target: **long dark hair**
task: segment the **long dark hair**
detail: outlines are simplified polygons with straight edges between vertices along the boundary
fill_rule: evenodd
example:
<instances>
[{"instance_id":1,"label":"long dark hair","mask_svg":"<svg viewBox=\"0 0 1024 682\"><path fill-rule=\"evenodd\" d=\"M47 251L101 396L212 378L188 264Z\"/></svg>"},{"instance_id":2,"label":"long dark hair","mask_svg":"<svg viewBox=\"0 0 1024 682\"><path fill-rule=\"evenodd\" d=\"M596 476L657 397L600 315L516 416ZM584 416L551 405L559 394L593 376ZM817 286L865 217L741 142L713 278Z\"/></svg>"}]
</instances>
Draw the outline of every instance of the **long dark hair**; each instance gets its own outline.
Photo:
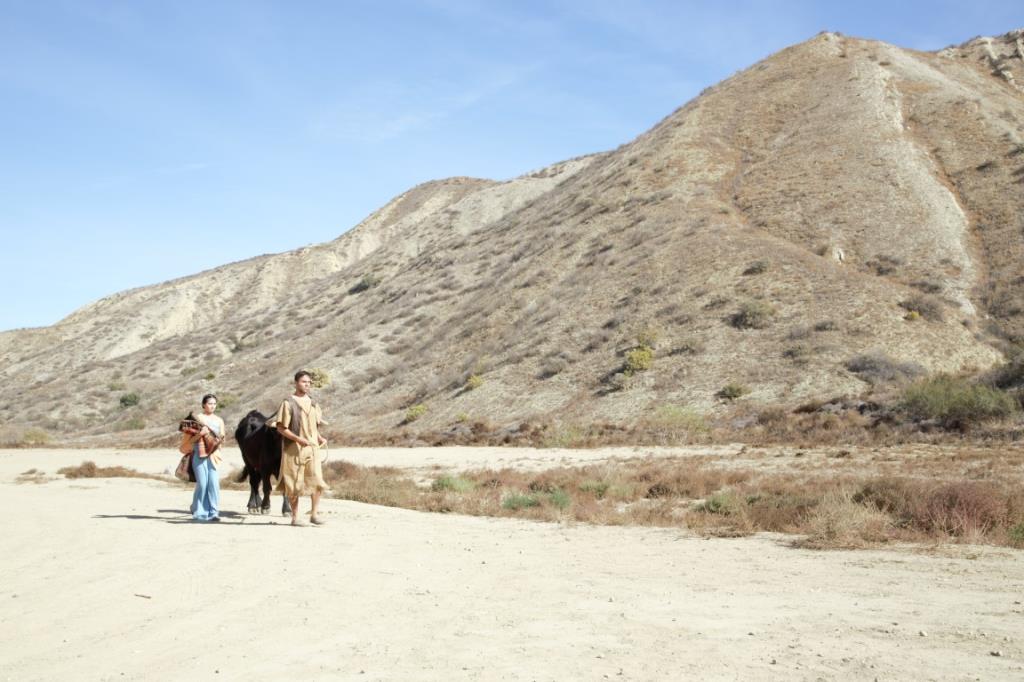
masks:
<instances>
[{"instance_id":1,"label":"long dark hair","mask_svg":"<svg viewBox=\"0 0 1024 682\"><path fill-rule=\"evenodd\" d=\"M212 398L215 402L217 399L216 395L212 394L207 394L202 397L201 405L204 406Z\"/></svg>"}]
</instances>

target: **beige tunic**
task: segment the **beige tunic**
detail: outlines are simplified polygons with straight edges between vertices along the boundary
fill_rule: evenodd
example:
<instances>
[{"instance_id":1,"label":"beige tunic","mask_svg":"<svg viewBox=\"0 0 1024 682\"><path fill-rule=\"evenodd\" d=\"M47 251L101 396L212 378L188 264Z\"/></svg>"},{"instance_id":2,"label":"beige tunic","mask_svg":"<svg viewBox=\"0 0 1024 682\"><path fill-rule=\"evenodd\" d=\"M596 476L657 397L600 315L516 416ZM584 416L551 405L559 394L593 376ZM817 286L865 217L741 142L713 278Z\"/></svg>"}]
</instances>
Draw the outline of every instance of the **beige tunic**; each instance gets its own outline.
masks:
<instances>
[{"instance_id":1,"label":"beige tunic","mask_svg":"<svg viewBox=\"0 0 1024 682\"><path fill-rule=\"evenodd\" d=\"M329 489L322 477L320 449L318 445L319 437L318 426L323 423L320 406L299 399L300 407L298 435L309 441L312 445L302 446L290 439L282 437L282 457L276 490L291 498ZM282 403L273 420L279 427L288 427L292 422L293 401L287 398Z\"/></svg>"}]
</instances>

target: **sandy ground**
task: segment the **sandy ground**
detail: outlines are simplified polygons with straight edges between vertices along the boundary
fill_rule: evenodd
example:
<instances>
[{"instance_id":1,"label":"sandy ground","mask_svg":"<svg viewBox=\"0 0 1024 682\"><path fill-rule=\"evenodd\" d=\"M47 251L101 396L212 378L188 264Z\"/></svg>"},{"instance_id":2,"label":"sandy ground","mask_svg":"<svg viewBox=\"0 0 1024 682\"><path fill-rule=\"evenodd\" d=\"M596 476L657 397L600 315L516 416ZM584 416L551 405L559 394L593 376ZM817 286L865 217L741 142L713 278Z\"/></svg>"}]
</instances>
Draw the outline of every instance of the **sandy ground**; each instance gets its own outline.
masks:
<instances>
[{"instance_id":1,"label":"sandy ground","mask_svg":"<svg viewBox=\"0 0 1024 682\"><path fill-rule=\"evenodd\" d=\"M143 479L48 480L43 483L15 483L16 475L32 467L52 475L58 467L90 459L102 465L119 464L145 471L161 471L173 462L174 452L0 450L0 512L5 520L0 548L0 680L342 679L363 680L872 680L1024 680L1024 552L965 546L926 551L906 547L881 551L817 552L792 548L784 536L765 535L739 539L701 539L676 530L561 525L421 513L326 500L328 526L292 528L276 517L244 515L247 492L223 492L224 523L213 525L188 521L189 489ZM546 457L599 458L608 451L555 452L452 448L345 451L335 456L353 461L415 467L495 464L502 458L532 467Z\"/></svg>"}]
</instances>

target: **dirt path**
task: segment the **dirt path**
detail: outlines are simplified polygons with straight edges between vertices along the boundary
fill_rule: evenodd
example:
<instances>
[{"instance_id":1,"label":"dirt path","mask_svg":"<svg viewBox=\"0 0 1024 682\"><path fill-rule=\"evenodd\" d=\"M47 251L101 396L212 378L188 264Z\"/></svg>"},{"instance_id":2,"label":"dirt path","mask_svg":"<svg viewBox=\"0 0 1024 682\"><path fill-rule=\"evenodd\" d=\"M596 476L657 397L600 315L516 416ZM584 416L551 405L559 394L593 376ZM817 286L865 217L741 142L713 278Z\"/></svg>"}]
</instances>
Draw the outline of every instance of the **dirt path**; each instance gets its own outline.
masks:
<instances>
[{"instance_id":1,"label":"dirt path","mask_svg":"<svg viewBox=\"0 0 1024 682\"><path fill-rule=\"evenodd\" d=\"M278 518L243 515L246 492L224 491L225 523L201 526L188 521L189 491L143 479L53 480L39 484L14 482L17 474L34 467L48 473L84 459L139 468L167 466L167 453L116 453L112 451L0 451L0 511L6 521L0 541L0 678L14 680L234 679L475 680L885 679L916 680L1021 679L1024 675L1024 552L958 546L931 553L913 549L824 553L791 548L783 536L704 540L675 530L574 526L427 514L330 500L325 505L331 523L323 528L290 528Z\"/></svg>"}]
</instances>

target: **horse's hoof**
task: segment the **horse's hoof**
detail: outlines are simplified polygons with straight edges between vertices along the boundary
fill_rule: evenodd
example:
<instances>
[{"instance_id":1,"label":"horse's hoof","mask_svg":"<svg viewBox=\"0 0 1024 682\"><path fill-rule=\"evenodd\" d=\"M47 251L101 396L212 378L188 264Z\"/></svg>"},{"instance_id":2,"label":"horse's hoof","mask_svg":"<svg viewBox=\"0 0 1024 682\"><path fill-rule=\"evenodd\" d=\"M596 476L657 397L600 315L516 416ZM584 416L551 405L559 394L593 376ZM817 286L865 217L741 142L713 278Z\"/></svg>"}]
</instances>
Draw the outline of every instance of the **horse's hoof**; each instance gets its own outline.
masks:
<instances>
[{"instance_id":1,"label":"horse's hoof","mask_svg":"<svg viewBox=\"0 0 1024 682\"><path fill-rule=\"evenodd\" d=\"M261 508L260 510L260 514L265 515L270 513L270 509L268 508Z\"/></svg>"},{"instance_id":2,"label":"horse's hoof","mask_svg":"<svg viewBox=\"0 0 1024 682\"><path fill-rule=\"evenodd\" d=\"M255 508L248 508L248 514L252 515L253 514L257 514L258 512L259 511Z\"/></svg>"}]
</instances>

